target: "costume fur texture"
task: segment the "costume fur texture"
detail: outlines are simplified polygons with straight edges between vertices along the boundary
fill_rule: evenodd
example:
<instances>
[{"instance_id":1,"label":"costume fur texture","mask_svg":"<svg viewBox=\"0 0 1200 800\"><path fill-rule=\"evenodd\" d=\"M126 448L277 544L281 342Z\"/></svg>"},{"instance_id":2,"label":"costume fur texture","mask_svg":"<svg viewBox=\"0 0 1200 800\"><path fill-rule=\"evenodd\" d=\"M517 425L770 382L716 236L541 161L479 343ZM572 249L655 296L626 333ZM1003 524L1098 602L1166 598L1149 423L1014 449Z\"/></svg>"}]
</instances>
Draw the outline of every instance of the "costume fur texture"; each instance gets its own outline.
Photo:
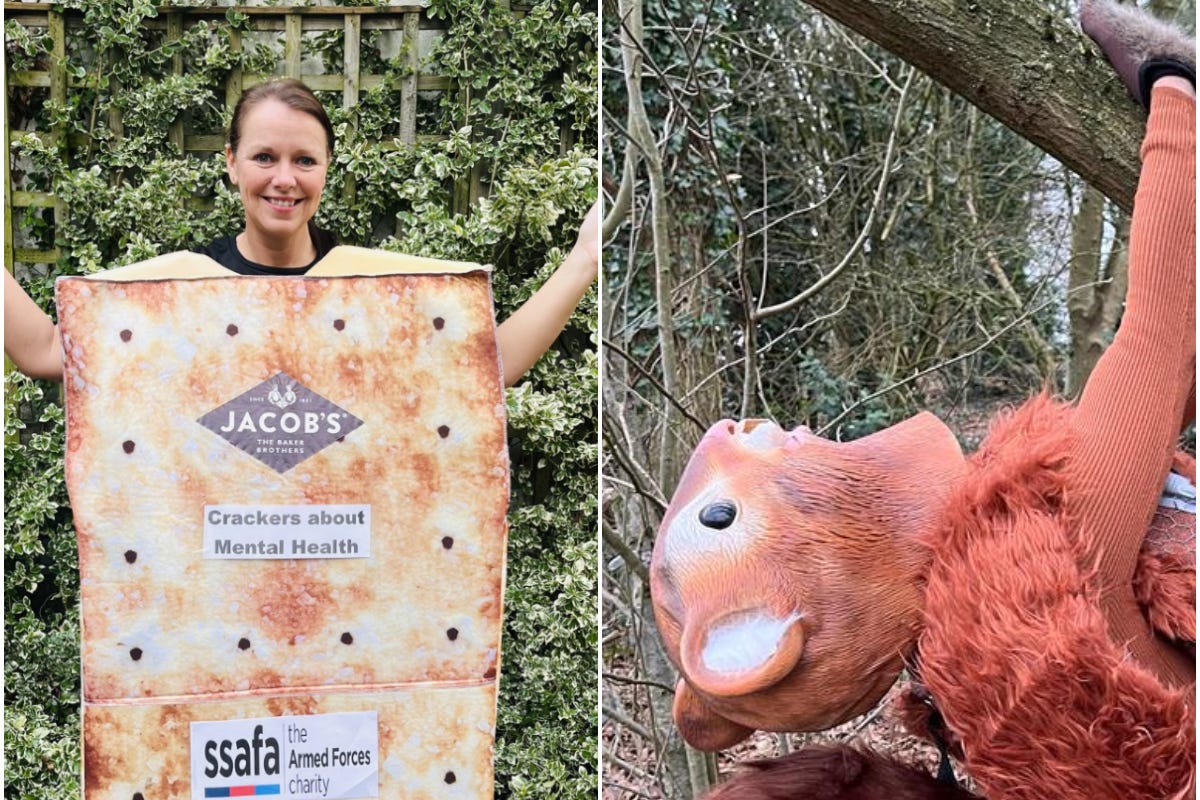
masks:
<instances>
[{"instance_id":1,"label":"costume fur texture","mask_svg":"<svg viewBox=\"0 0 1200 800\"><path fill-rule=\"evenodd\" d=\"M924 628L919 647L922 680L903 687L891 710L913 734L931 741L934 701L947 725L937 732L990 800L1084 800L1194 797L1195 713L1191 703L1192 686L1172 691L1135 663L1111 639L1085 564L1088 541L1068 511L1067 462L1073 432L1070 407L1043 396L998 419L982 448L970 458L971 473L955 487L944 521L926 541L934 556L926 586ZM928 774L853 746L813 746L778 760L757 762L707 796L705 800L972 798L976 795L933 780ZM1165 527L1158 516L1140 554L1134 590L1151 626L1182 647L1195 640L1195 555L1193 526ZM1174 470L1195 482L1195 461L1177 455Z\"/></svg>"},{"instance_id":2,"label":"costume fur texture","mask_svg":"<svg viewBox=\"0 0 1200 800\"><path fill-rule=\"evenodd\" d=\"M1194 797L1196 730L1194 703L1195 516L1154 506L1179 421L1194 417L1194 350L1175 346L1194 326L1192 259L1194 255L1194 106L1174 90L1157 94L1143 151L1144 172L1155 177L1137 191L1142 220L1131 235L1130 296L1120 335L1095 372L1077 408L1040 397L998 421L983 448L967 461L918 418L851 443L818 442L804 427L787 433L763 421L718 422L697 449L664 519L651 567L656 614L668 653L682 673L675 703L681 731L691 744L711 749L727 747L753 730L819 730L844 721L878 699L900 670L889 658L918 665L923 685L901 695L901 713L919 734L930 727L930 693L945 724L950 748L989 800L1144 800ZM1083 21L1136 99L1148 100L1148 80L1195 63L1193 43L1135 9L1090 0ZM820 797L819 790L775 781L788 771L755 772L738 782L737 798ZM732 524L706 530L704 504L734 499L739 513ZM887 798L899 791L863 777L853 784L858 797ZM909 787L920 787L927 776L908 772ZM1195 482L1195 462L1182 468L1174 467ZM827 776L817 784L849 788Z\"/></svg>"},{"instance_id":3,"label":"costume fur texture","mask_svg":"<svg viewBox=\"0 0 1200 800\"><path fill-rule=\"evenodd\" d=\"M975 473L955 490L945 524L930 543L935 554L926 589L926 626L920 640L922 675L947 722L964 745L966 768L992 800L1095 800L1099 798L1180 798L1194 796L1195 715L1192 686L1171 690L1134 662L1111 640L1095 593L1085 572L1086 535L1067 512L1066 454L1070 451L1070 409L1042 396L1002 421L972 460ZM1194 631L1194 611L1170 606L1179 603L1186 589L1159 610L1164 627ZM1148 581L1147 586L1173 581L1169 570ZM1190 587L1194 598L1194 559Z\"/></svg>"},{"instance_id":4,"label":"costume fur texture","mask_svg":"<svg viewBox=\"0 0 1200 800\"><path fill-rule=\"evenodd\" d=\"M948 783L939 783L929 776L876 753L847 746L822 746L809 746L784 758L744 764L745 771L705 796L705 800L971 800L978 796Z\"/></svg>"},{"instance_id":5,"label":"costume fur texture","mask_svg":"<svg viewBox=\"0 0 1200 800\"><path fill-rule=\"evenodd\" d=\"M1154 77L1167 65L1166 74L1182 74L1195 83L1195 42L1178 30L1131 5L1123 5L1112 0L1083 0L1080 20L1082 28L1097 43L1133 98L1148 109L1150 86Z\"/></svg>"},{"instance_id":6,"label":"costume fur texture","mask_svg":"<svg viewBox=\"0 0 1200 800\"><path fill-rule=\"evenodd\" d=\"M1196 558L1195 518L1187 513L1160 509L1140 553L1133 583L1135 597L1152 627L1165 637L1175 640L1186 648L1190 642L1193 655L1196 636L1195 616L1196 586L1195 562ZM1196 461L1186 454L1177 453L1172 470L1196 485Z\"/></svg>"},{"instance_id":7,"label":"costume fur texture","mask_svg":"<svg viewBox=\"0 0 1200 800\"><path fill-rule=\"evenodd\" d=\"M1081 7L1081 24L1085 30L1101 29L1110 30L1130 59L1139 64L1154 58L1167 58L1195 67L1195 42L1176 28L1155 18L1136 7L1107 0L1086 0Z\"/></svg>"}]
</instances>

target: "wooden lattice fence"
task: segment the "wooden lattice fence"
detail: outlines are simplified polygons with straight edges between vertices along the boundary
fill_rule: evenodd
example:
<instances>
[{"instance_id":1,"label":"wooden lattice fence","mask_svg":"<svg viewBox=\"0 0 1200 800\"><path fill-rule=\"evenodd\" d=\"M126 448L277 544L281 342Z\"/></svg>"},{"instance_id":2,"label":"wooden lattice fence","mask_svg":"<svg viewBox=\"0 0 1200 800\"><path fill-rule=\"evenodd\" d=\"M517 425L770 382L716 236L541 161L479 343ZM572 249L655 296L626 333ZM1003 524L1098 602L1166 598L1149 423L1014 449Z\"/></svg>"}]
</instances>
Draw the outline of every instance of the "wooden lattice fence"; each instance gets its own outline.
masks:
<instances>
[{"instance_id":1,"label":"wooden lattice fence","mask_svg":"<svg viewBox=\"0 0 1200 800\"><path fill-rule=\"evenodd\" d=\"M166 40L178 40L187 28L203 21L221 24L229 13L247 15L250 35L282 38L283 54L274 73L244 74L241 68L232 69L225 82L224 101L229 114L243 89L278 76L301 78L316 92L339 92L344 109L357 105L361 93L384 85L398 97L396 141L403 145L443 139L447 133L421 131L418 125L418 105L432 93L458 92L462 103L470 103L469 87L459 88L451 78L422 72L422 55L446 24L428 17L424 1L416 0L405 5L369 7L288 6L252 7L161 7L157 17L144 21L149 29L165 32ZM33 30L44 30L53 43L44 69L6 72L6 91L10 104L15 90L47 91L49 101L65 104L69 87L95 88L96 76L74 77L67 51L68 32L82 26L81 12L60 10L52 3L4 2L5 17ZM57 225L64 213L61 202L51 193L14 186L11 173L13 145L25 137L35 137L48 144L62 142L62 127L43 131L13 131L5 120L5 267L11 272L15 264L46 264L58 261L59 250L24 248L14 236L14 214L27 208L51 208ZM364 71L360 51L365 31L391 31L400 38L399 56L407 59L406 69L399 78ZM170 125L169 139L181 153L222 152L225 142L223 131L191 130L184 114ZM341 74L314 70L305 57L313 35L341 30L343 61ZM455 183L451 208L460 213L485 192L479 167L470 176ZM121 137L123 128L119 108L108 111L108 130ZM240 49L246 34L231 28L228 32L232 49ZM86 138L75 134L67 142L69 152L88 145ZM181 75L188 67L177 53L171 66L172 75ZM110 78L108 92L117 93L121 88Z\"/></svg>"}]
</instances>

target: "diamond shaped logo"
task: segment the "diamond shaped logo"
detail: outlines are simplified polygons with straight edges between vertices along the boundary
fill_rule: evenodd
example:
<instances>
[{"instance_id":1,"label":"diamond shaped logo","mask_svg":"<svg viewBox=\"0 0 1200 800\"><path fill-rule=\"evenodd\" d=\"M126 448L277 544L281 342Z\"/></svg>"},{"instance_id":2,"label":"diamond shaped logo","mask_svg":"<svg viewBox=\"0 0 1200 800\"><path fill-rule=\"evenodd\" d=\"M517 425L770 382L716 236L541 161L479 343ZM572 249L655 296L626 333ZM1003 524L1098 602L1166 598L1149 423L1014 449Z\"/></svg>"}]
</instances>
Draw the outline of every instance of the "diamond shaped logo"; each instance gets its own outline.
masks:
<instances>
[{"instance_id":1,"label":"diamond shaped logo","mask_svg":"<svg viewBox=\"0 0 1200 800\"><path fill-rule=\"evenodd\" d=\"M206 414L196 421L279 473L283 473L363 425L363 421L305 386L285 373L281 372Z\"/></svg>"}]
</instances>

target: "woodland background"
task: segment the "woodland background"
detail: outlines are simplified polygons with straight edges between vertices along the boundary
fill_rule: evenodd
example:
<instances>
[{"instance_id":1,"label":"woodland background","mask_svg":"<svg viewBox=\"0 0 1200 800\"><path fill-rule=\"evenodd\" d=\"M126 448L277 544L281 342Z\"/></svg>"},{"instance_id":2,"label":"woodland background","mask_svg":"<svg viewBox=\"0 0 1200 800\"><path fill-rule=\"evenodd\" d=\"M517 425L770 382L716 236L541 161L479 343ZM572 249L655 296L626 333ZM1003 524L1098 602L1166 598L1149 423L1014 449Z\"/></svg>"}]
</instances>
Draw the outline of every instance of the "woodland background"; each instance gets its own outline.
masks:
<instances>
[{"instance_id":1,"label":"woodland background","mask_svg":"<svg viewBox=\"0 0 1200 800\"><path fill-rule=\"evenodd\" d=\"M565 257L596 191L597 21L593 8L568 0L516 3L481 0L423 1L428 26L446 29L420 56L420 72L449 78L450 91L420 93L415 143L397 142L396 90L412 72L411 52L364 28L360 55L363 71L383 74L386 80L343 109L341 92L322 94L339 138L317 222L350 244L496 265L492 286L501 320L530 295ZM161 6L147 0L66 0L53 6L67 15L65 52L55 55L49 31L8 20L5 30L9 191L54 199L11 212L17 253L58 251L53 263L9 263L33 297L51 313L54 278L96 271L195 246L242 228L241 204L225 178L222 154L182 152L172 130L221 133L227 121L224 84L233 73L282 73L282 37L250 34L251 18L232 9L214 22L181 28L173 39L153 25ZM590 293L551 352L507 395L512 476L505 625L496 755L497 798L590 798L596 796L596 461L596 298ZM5 379L5 744L4 797L25 800L79 797L79 653L77 560L70 510L63 482L63 415L57 387L8 372ZM339 74L344 60L341 34L305 34L305 69ZM43 88L14 86L13 75L65 64L68 74L61 100ZM463 208L454 193L464 180L475 182L475 204ZM321 5L389 5L359 0Z\"/></svg>"},{"instance_id":2,"label":"woodland background","mask_svg":"<svg viewBox=\"0 0 1200 800\"><path fill-rule=\"evenodd\" d=\"M760 734L717 760L683 746L669 713L677 674L663 654L650 607L647 566L659 520L689 454L706 427L722 418L766 417L842 440L857 438L929 408L948 422L967 450L976 446L993 412L1047 386L1067 396L1078 391L1119 321L1125 288L1128 215L1144 118L1074 22L1078 6L1057 0L963 3L812 0L810 4L769 0L622 0L606 4L603 20L604 175L617 209L605 221L614 238L605 252L603 314L603 797L692 798L738 759L773 756L819 738L855 739L928 763L931 755L898 733L880 709L822 736ZM1191 29L1195 3L1153 1L1154 13ZM981 102L1010 129L929 77Z\"/></svg>"}]
</instances>

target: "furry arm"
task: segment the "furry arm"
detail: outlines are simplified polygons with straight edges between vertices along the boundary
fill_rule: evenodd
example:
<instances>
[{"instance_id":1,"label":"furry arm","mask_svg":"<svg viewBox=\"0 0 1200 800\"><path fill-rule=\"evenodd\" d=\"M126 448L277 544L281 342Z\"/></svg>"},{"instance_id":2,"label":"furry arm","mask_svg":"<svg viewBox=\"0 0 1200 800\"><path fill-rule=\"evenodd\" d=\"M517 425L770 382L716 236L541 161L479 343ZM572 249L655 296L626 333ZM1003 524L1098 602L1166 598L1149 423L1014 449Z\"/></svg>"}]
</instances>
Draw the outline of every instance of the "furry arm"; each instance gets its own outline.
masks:
<instances>
[{"instance_id":1,"label":"furry arm","mask_svg":"<svg viewBox=\"0 0 1200 800\"><path fill-rule=\"evenodd\" d=\"M973 459L976 469L951 501L951 511L935 542L926 595L926 628L921 639L922 677L936 699L947 723L963 744L967 768L991 800L1128 798L1132 800L1185 797L1193 782L1196 721L1191 687L1168 688L1111 640L1092 579L1080 566L1083 552L1064 506L1070 495L1067 467L1075 434L1068 423L1072 410L1040 398L1018 411Z\"/></svg>"},{"instance_id":2,"label":"furry arm","mask_svg":"<svg viewBox=\"0 0 1200 800\"><path fill-rule=\"evenodd\" d=\"M1194 102L1181 92L1155 89L1131 234L1128 303L1119 334L1093 373L1075 410L1038 398L998 427L972 460L974 473L955 490L943 528L930 543L934 553L926 594L926 628L920 643L925 681L964 748L968 769L992 800L1186 797L1193 788L1195 760L1194 665L1180 652L1152 634L1134 600L1133 577L1139 550L1154 515L1180 425L1189 421L1194 382L1195 271Z\"/></svg>"}]
</instances>

